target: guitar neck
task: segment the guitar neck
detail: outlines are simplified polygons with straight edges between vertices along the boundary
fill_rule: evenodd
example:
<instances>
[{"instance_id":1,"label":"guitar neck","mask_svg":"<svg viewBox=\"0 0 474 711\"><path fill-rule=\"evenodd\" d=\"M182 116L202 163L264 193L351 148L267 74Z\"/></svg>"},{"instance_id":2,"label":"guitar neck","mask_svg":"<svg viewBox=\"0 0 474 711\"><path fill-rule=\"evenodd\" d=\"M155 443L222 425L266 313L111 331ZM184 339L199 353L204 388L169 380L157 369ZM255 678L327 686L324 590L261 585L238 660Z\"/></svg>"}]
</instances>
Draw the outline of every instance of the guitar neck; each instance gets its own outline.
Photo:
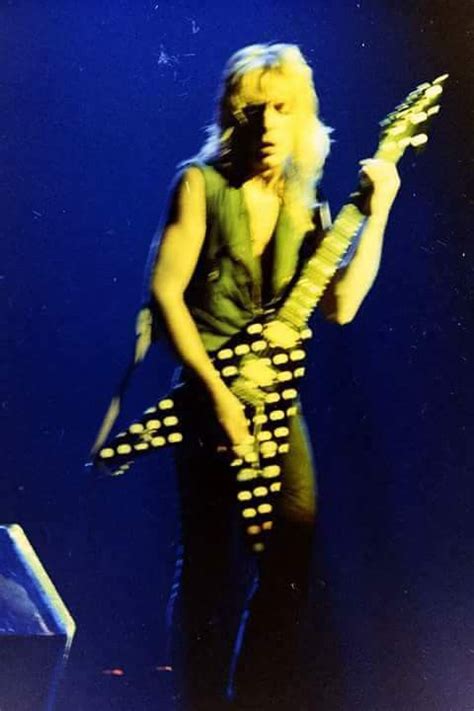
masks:
<instances>
[{"instance_id":1,"label":"guitar neck","mask_svg":"<svg viewBox=\"0 0 474 711\"><path fill-rule=\"evenodd\" d=\"M297 330L302 330L306 325L310 317L335 273L341 260L364 221L365 216L352 202L343 206L331 228L312 257L306 263L300 276L282 305L276 313L276 318L287 323Z\"/></svg>"},{"instance_id":2,"label":"guitar neck","mask_svg":"<svg viewBox=\"0 0 474 711\"><path fill-rule=\"evenodd\" d=\"M366 206L369 192L361 187L357 192L351 194L351 201L343 206L330 230L326 234L317 250L304 267L300 276L282 305L275 315L277 319L283 321L298 330L303 330L337 270L340 262L361 227L364 220L368 213ZM373 158L392 162L396 164L401 158L410 142L396 142L390 134L381 138Z\"/></svg>"}]
</instances>

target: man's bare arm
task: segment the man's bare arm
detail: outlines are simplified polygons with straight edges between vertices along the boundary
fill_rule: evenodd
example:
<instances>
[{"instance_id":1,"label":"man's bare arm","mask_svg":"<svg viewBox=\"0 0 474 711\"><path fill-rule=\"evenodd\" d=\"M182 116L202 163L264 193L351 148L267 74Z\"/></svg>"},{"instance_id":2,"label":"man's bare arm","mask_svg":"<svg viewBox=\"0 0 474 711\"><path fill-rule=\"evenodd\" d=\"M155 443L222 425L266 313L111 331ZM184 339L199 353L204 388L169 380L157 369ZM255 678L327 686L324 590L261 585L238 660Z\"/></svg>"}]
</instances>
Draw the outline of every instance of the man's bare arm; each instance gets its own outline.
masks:
<instances>
[{"instance_id":1,"label":"man's bare arm","mask_svg":"<svg viewBox=\"0 0 474 711\"><path fill-rule=\"evenodd\" d=\"M362 172L369 178L373 185L373 192L371 200L371 214L368 218L360 238L359 244L353 258L347 267L341 270L328 289L321 303L321 307L327 318L340 324L349 323L355 316L376 278L380 265L384 234L391 207L399 188L400 182L395 166L391 163L380 160L369 160L363 162Z\"/></svg>"},{"instance_id":2,"label":"man's bare arm","mask_svg":"<svg viewBox=\"0 0 474 711\"><path fill-rule=\"evenodd\" d=\"M199 168L191 166L185 171L174 195L168 220L163 234L157 259L153 272L152 283L152 290L160 309L171 340L179 356L185 365L194 371L206 387L213 401L217 417L233 445L241 444L248 436L248 429L241 404L222 381L203 345L199 332L184 299L184 294L196 267L205 238L206 228L206 204L204 178Z\"/></svg>"}]
</instances>

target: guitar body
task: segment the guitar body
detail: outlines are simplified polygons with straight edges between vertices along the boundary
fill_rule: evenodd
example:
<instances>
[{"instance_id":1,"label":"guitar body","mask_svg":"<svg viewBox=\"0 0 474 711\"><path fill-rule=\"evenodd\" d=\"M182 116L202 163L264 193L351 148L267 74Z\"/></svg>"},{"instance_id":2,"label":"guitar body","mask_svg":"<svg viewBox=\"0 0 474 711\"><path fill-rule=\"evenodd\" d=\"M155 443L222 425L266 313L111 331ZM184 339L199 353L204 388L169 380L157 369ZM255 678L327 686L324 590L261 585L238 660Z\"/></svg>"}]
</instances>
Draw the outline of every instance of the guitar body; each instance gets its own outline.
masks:
<instances>
[{"instance_id":1,"label":"guitar body","mask_svg":"<svg viewBox=\"0 0 474 711\"><path fill-rule=\"evenodd\" d=\"M214 354L213 362L225 383L243 403L250 430L253 436L253 445L239 457L229 458L229 465L235 472L236 494L242 517L254 551L263 550L265 537L272 527L276 499L281 489L281 456L289 451L289 419L296 414L299 382L304 375L306 354L303 342L311 336L311 329L305 328L290 347L275 341L279 330L279 324L271 313L266 319L253 321ZM100 468L115 476L125 473L138 455L149 453L168 445L179 444L185 440L181 427L181 419L190 397L194 400L202 398L203 412L209 412L209 403L203 390L199 385L189 381L174 388L168 395L146 410L142 417L116 436L111 444L98 451L95 462ZM216 430L215 446L224 439L217 422L209 423L208 431Z\"/></svg>"}]
</instances>

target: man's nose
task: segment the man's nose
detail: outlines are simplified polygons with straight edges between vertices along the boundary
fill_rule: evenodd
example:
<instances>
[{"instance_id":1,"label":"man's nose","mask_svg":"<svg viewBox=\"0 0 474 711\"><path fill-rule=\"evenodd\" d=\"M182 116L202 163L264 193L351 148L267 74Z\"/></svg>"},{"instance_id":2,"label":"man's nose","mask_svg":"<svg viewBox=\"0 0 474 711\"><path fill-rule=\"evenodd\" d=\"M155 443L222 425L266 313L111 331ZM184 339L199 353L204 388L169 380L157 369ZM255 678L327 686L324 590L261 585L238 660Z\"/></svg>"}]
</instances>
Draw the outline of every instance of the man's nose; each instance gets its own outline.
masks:
<instances>
[{"instance_id":1,"label":"man's nose","mask_svg":"<svg viewBox=\"0 0 474 711\"><path fill-rule=\"evenodd\" d=\"M251 113L250 124L252 126L253 130L259 137L263 136L274 127L274 111L272 107L267 105L261 105Z\"/></svg>"},{"instance_id":2,"label":"man's nose","mask_svg":"<svg viewBox=\"0 0 474 711\"><path fill-rule=\"evenodd\" d=\"M262 127L264 131L266 131L272 128L274 123L274 114L273 107L268 105L263 108L262 114Z\"/></svg>"}]
</instances>

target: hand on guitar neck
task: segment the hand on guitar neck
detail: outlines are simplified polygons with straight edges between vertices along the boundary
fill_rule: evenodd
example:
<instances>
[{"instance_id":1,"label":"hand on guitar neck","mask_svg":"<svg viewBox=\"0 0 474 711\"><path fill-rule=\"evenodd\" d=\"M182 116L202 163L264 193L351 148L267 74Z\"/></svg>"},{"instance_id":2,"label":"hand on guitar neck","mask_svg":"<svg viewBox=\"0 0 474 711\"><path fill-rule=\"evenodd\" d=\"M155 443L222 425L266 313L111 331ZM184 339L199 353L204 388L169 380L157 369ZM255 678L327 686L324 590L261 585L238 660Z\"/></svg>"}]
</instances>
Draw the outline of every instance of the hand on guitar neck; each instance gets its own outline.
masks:
<instances>
[{"instance_id":1,"label":"hand on guitar neck","mask_svg":"<svg viewBox=\"0 0 474 711\"><path fill-rule=\"evenodd\" d=\"M361 168L359 174L359 189L362 211L373 219L378 219L385 222L400 187L400 178L396 166L393 162L375 157L370 159L366 159L359 161Z\"/></svg>"}]
</instances>

